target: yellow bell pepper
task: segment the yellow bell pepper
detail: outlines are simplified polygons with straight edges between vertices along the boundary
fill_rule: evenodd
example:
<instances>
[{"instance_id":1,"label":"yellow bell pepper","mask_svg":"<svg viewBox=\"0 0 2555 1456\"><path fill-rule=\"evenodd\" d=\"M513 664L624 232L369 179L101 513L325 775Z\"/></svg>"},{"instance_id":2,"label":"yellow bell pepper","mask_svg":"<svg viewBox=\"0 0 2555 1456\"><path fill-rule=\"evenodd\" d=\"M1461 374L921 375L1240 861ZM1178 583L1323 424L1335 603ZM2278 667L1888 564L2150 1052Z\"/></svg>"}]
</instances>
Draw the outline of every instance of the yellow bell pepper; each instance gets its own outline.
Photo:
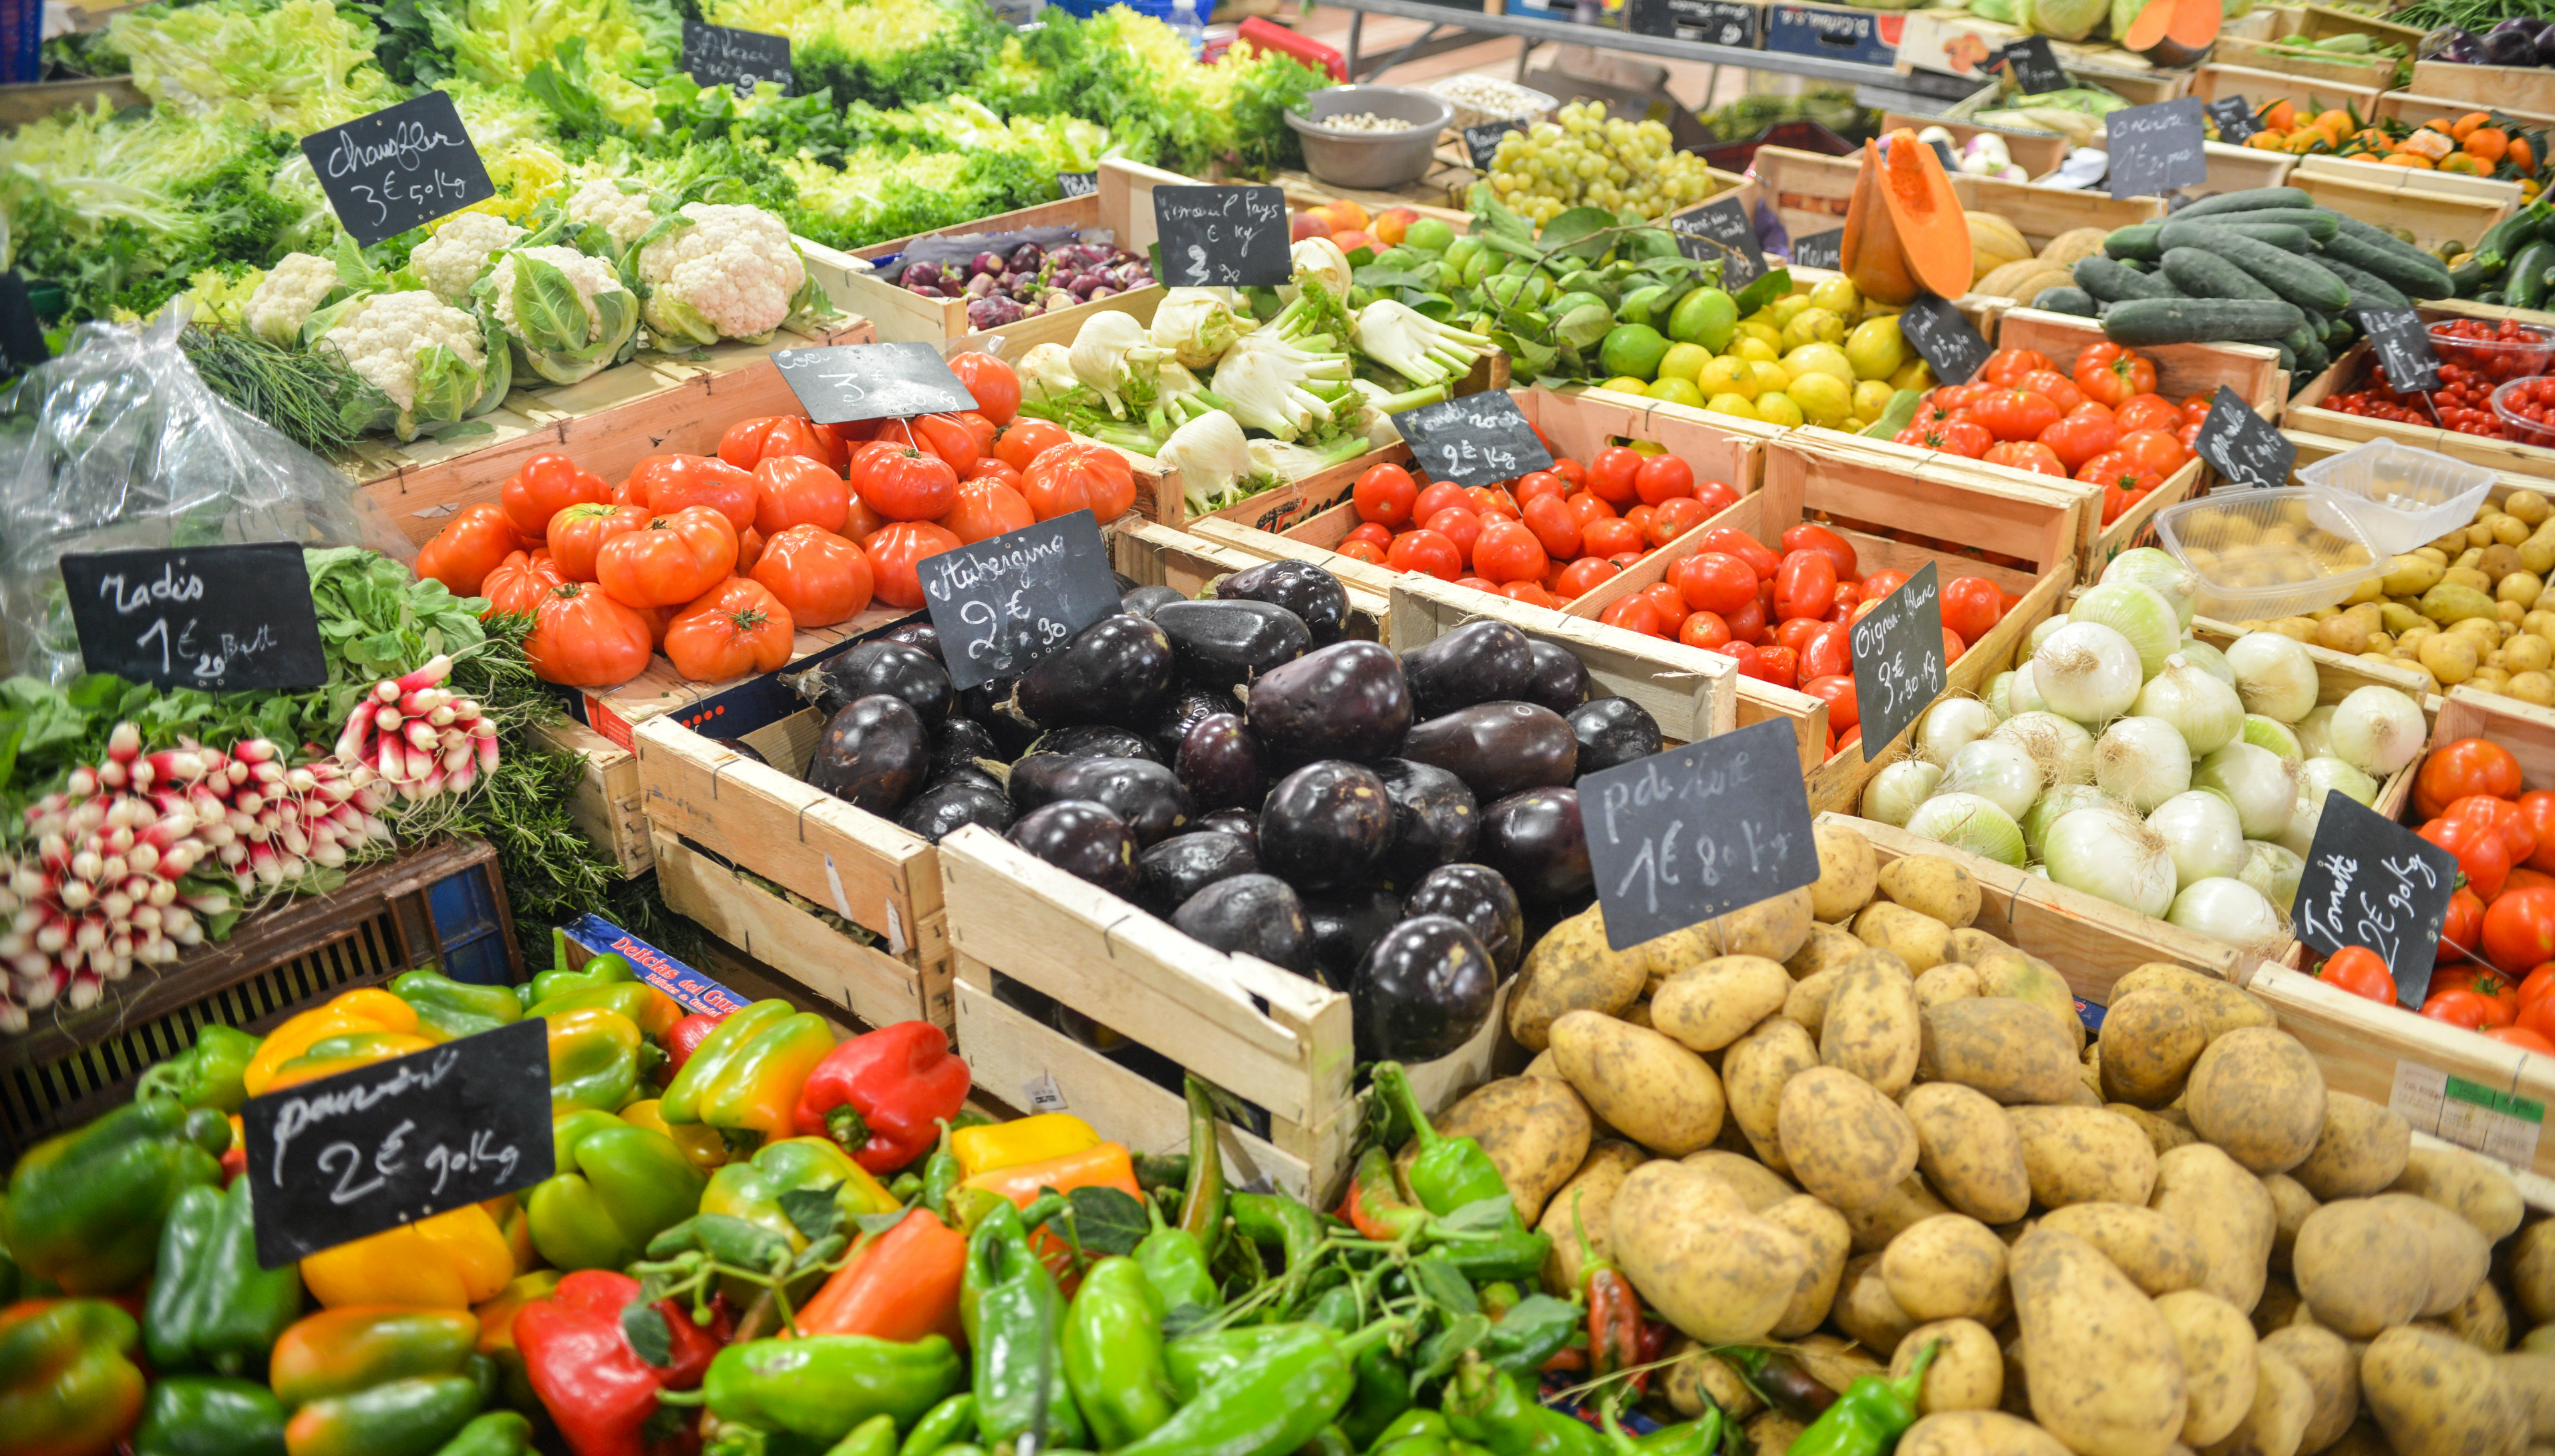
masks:
<instances>
[{"instance_id":1,"label":"yellow bell pepper","mask_svg":"<svg viewBox=\"0 0 2555 1456\"><path fill-rule=\"evenodd\" d=\"M418 1034L419 1025L415 1011L397 996L378 988L364 988L339 995L322 1006L291 1018L263 1039L242 1076L242 1085L249 1097L266 1093L283 1064L302 1055L318 1041L333 1036L378 1033Z\"/></svg>"},{"instance_id":2,"label":"yellow bell pepper","mask_svg":"<svg viewBox=\"0 0 2555 1456\"><path fill-rule=\"evenodd\" d=\"M386 1304L464 1309L494 1297L516 1276L516 1259L506 1233L484 1205L470 1204L312 1255L300 1262L304 1282L316 1301L330 1308L362 1304Z\"/></svg>"},{"instance_id":3,"label":"yellow bell pepper","mask_svg":"<svg viewBox=\"0 0 2555 1456\"><path fill-rule=\"evenodd\" d=\"M950 1150L968 1178L995 1169L1051 1159L1099 1146L1103 1140L1089 1124L1068 1114L1050 1113L1003 1123L965 1128L951 1135Z\"/></svg>"},{"instance_id":4,"label":"yellow bell pepper","mask_svg":"<svg viewBox=\"0 0 2555 1456\"><path fill-rule=\"evenodd\" d=\"M670 1124L663 1117L660 1099L653 1098L630 1104L618 1113L624 1122L668 1136L693 1166L704 1171L718 1167L729 1160L728 1149L718 1130L699 1124Z\"/></svg>"},{"instance_id":5,"label":"yellow bell pepper","mask_svg":"<svg viewBox=\"0 0 2555 1456\"><path fill-rule=\"evenodd\" d=\"M517 1196L510 1194L482 1201L480 1205L497 1224L508 1244L519 1275L540 1267L541 1261L533 1246L528 1213Z\"/></svg>"},{"instance_id":6,"label":"yellow bell pepper","mask_svg":"<svg viewBox=\"0 0 2555 1456\"><path fill-rule=\"evenodd\" d=\"M279 1065L265 1088L271 1093L428 1048L437 1043L427 1035L394 1032L339 1033L319 1039L305 1052Z\"/></svg>"}]
</instances>

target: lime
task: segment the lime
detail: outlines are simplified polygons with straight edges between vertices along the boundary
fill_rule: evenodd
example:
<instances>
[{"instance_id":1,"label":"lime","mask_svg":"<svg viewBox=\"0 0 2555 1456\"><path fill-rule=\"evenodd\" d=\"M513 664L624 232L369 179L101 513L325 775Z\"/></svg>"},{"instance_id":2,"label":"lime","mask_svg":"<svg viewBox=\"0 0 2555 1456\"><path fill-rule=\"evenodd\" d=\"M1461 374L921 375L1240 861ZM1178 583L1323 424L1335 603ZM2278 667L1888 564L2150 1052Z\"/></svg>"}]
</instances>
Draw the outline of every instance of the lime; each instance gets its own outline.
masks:
<instances>
[{"instance_id":1,"label":"lime","mask_svg":"<svg viewBox=\"0 0 2555 1456\"><path fill-rule=\"evenodd\" d=\"M1784 392L1809 424L1834 427L1844 423L1853 412L1853 393L1847 383L1830 374L1812 371L1799 374Z\"/></svg>"},{"instance_id":2,"label":"lime","mask_svg":"<svg viewBox=\"0 0 2555 1456\"><path fill-rule=\"evenodd\" d=\"M1621 324L1607 333L1600 348L1600 364L1610 375L1628 375L1647 380L1653 378L1668 346L1668 340L1654 328L1644 324Z\"/></svg>"},{"instance_id":3,"label":"lime","mask_svg":"<svg viewBox=\"0 0 2555 1456\"><path fill-rule=\"evenodd\" d=\"M1646 388L1645 395L1656 401L1699 408L1705 404L1706 397L1691 378L1664 376ZM1633 447L1640 451L1648 441L1637 441ZM1664 447L1653 446L1647 453L1654 452Z\"/></svg>"},{"instance_id":4,"label":"lime","mask_svg":"<svg viewBox=\"0 0 2555 1456\"><path fill-rule=\"evenodd\" d=\"M1797 403L1784 393L1770 391L1760 395L1754 403L1754 414L1761 420L1767 424L1783 427L1797 427L1805 422L1805 415Z\"/></svg>"},{"instance_id":5,"label":"lime","mask_svg":"<svg viewBox=\"0 0 2555 1456\"><path fill-rule=\"evenodd\" d=\"M1897 317L1870 319L1856 326L1844 341L1845 354L1858 380L1885 381L1905 362L1907 354Z\"/></svg>"},{"instance_id":6,"label":"lime","mask_svg":"<svg viewBox=\"0 0 2555 1456\"><path fill-rule=\"evenodd\" d=\"M1735 303L1727 292L1713 287L1694 291L1681 300L1671 311L1668 323L1670 336L1678 340L1698 344L1717 353L1727 346L1737 326L1738 320Z\"/></svg>"},{"instance_id":7,"label":"lime","mask_svg":"<svg viewBox=\"0 0 2555 1456\"><path fill-rule=\"evenodd\" d=\"M1750 362L1735 355L1724 355L1713 359L1703 366L1694 381L1698 389L1709 396L1741 391L1754 379Z\"/></svg>"},{"instance_id":8,"label":"lime","mask_svg":"<svg viewBox=\"0 0 2555 1456\"><path fill-rule=\"evenodd\" d=\"M1693 381L1703 366L1713 358L1712 352L1695 343L1678 342L1671 345L1661 359L1657 368L1657 376L1662 381L1673 379Z\"/></svg>"},{"instance_id":9,"label":"lime","mask_svg":"<svg viewBox=\"0 0 2555 1456\"><path fill-rule=\"evenodd\" d=\"M1759 419L1754 405L1747 395L1733 392L1714 395L1704 408L1710 412L1731 415L1738 418L1753 420Z\"/></svg>"},{"instance_id":10,"label":"lime","mask_svg":"<svg viewBox=\"0 0 2555 1456\"><path fill-rule=\"evenodd\" d=\"M1637 395L1645 394L1647 382L1632 376L1617 376L1606 380L1598 387L1608 390Z\"/></svg>"},{"instance_id":11,"label":"lime","mask_svg":"<svg viewBox=\"0 0 2555 1456\"><path fill-rule=\"evenodd\" d=\"M1813 342L1840 343L1845 336L1844 320L1833 311L1818 306L1805 306L1791 317L1782 327L1781 344L1786 350Z\"/></svg>"},{"instance_id":12,"label":"lime","mask_svg":"<svg viewBox=\"0 0 2555 1456\"><path fill-rule=\"evenodd\" d=\"M1845 318L1855 318L1862 305L1862 301L1850 280L1841 275L1821 283L1812 289L1808 296L1813 306L1825 308Z\"/></svg>"},{"instance_id":13,"label":"lime","mask_svg":"<svg viewBox=\"0 0 2555 1456\"><path fill-rule=\"evenodd\" d=\"M1407 225L1402 240L1403 246L1428 254L1441 254L1454 243L1456 235L1451 225L1442 219L1423 217Z\"/></svg>"}]
</instances>

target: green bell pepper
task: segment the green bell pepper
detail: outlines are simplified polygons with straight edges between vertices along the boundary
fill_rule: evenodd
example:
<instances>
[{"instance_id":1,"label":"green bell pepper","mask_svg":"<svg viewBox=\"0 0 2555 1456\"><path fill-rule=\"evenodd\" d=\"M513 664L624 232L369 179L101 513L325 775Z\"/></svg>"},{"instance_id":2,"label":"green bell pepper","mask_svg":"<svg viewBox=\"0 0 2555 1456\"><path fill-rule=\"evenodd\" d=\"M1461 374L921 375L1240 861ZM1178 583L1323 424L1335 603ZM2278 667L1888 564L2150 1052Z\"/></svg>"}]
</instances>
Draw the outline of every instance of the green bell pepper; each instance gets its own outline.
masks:
<instances>
[{"instance_id":1,"label":"green bell pepper","mask_svg":"<svg viewBox=\"0 0 2555 1456\"><path fill-rule=\"evenodd\" d=\"M934 1334L911 1343L854 1335L823 1335L790 1339L753 1340L727 1346L712 1360L702 1387L708 1408L719 1419L830 1445L865 1422L885 1413L901 1426L915 1420L959 1389L963 1377L958 1357L946 1338Z\"/></svg>"},{"instance_id":2,"label":"green bell pepper","mask_svg":"<svg viewBox=\"0 0 2555 1456\"><path fill-rule=\"evenodd\" d=\"M899 1207L893 1196L829 1138L790 1138L765 1146L747 1160L727 1163L714 1171L696 1202L701 1213L730 1215L786 1238L793 1254L809 1242L784 1210L782 1196L792 1192L830 1189L846 1220L866 1214L887 1212Z\"/></svg>"},{"instance_id":3,"label":"green bell pepper","mask_svg":"<svg viewBox=\"0 0 2555 1456\"><path fill-rule=\"evenodd\" d=\"M980 1440L997 1447L1012 1441L1043 1420L1039 1446L1080 1446L1086 1425L1060 1369L1059 1349L1066 1307L1047 1269L1029 1248L1019 1211L1006 1201L993 1205L970 1237L961 1289L961 1310L973 1351L973 1381Z\"/></svg>"},{"instance_id":4,"label":"green bell pepper","mask_svg":"<svg viewBox=\"0 0 2555 1456\"><path fill-rule=\"evenodd\" d=\"M435 1456L523 1456L532 1448L533 1426L529 1418L513 1409L483 1413L471 1419L454 1436L435 1452Z\"/></svg>"},{"instance_id":5,"label":"green bell pepper","mask_svg":"<svg viewBox=\"0 0 2555 1456\"><path fill-rule=\"evenodd\" d=\"M221 1024L208 1024L198 1030L193 1047L146 1070L136 1087L136 1099L157 1096L173 1097L188 1108L208 1107L224 1113L236 1112L246 1096L241 1078L260 1044L261 1037Z\"/></svg>"},{"instance_id":6,"label":"green bell pepper","mask_svg":"<svg viewBox=\"0 0 2555 1456\"><path fill-rule=\"evenodd\" d=\"M1099 1260L1087 1272L1070 1304L1062 1335L1062 1361L1067 1384L1096 1443L1104 1450L1123 1446L1151 1432L1169 1418L1175 1408L1163 1359L1160 1326L1163 1310L1141 1266L1133 1258L1113 1257Z\"/></svg>"},{"instance_id":7,"label":"green bell pepper","mask_svg":"<svg viewBox=\"0 0 2555 1456\"><path fill-rule=\"evenodd\" d=\"M134 1456L287 1456L285 1407L264 1385L244 1379L182 1377L162 1380L151 1389L134 1441Z\"/></svg>"},{"instance_id":8,"label":"green bell pepper","mask_svg":"<svg viewBox=\"0 0 2555 1456\"><path fill-rule=\"evenodd\" d=\"M553 960L552 967L532 977L521 996L528 1009L566 991L639 980L635 970L624 956L609 952L594 956L572 967L570 946L564 931L554 927L552 931Z\"/></svg>"},{"instance_id":9,"label":"green bell pepper","mask_svg":"<svg viewBox=\"0 0 2555 1456\"><path fill-rule=\"evenodd\" d=\"M249 1178L236 1178L227 1191L208 1185L192 1186L180 1195L164 1227L143 1325L145 1347L155 1367L166 1373L200 1366L231 1377L263 1362L278 1337L300 1316L304 1290L296 1263L270 1271L262 1269L257 1256Z\"/></svg>"},{"instance_id":10,"label":"green bell pepper","mask_svg":"<svg viewBox=\"0 0 2555 1456\"><path fill-rule=\"evenodd\" d=\"M544 1259L562 1270L620 1269L638 1259L658 1234L693 1215L706 1181L669 1138L652 1130L636 1127L607 1112L585 1109L556 1116L552 1127L556 1173L534 1187L526 1206L533 1244Z\"/></svg>"},{"instance_id":11,"label":"green bell pepper","mask_svg":"<svg viewBox=\"0 0 2555 1456\"><path fill-rule=\"evenodd\" d=\"M90 1456L110 1450L132 1424L144 1401L144 1377L128 1357L139 1337L135 1320L120 1307L103 1299L75 1299L25 1301L0 1310L0 1434L13 1456Z\"/></svg>"},{"instance_id":12,"label":"green bell pepper","mask_svg":"<svg viewBox=\"0 0 2555 1456\"><path fill-rule=\"evenodd\" d=\"M931 1456L949 1446L972 1438L975 1432L975 1411L973 1394L963 1392L948 1397L932 1407L913 1427L898 1450L897 1456Z\"/></svg>"},{"instance_id":13,"label":"green bell pepper","mask_svg":"<svg viewBox=\"0 0 2555 1456\"><path fill-rule=\"evenodd\" d=\"M1507 1195L1508 1189L1498 1167L1474 1139L1443 1137L1433 1130L1399 1062L1380 1062L1373 1070L1375 1089L1398 1106L1411 1124L1418 1151L1404 1176L1412 1194L1429 1213L1443 1216L1471 1203Z\"/></svg>"},{"instance_id":14,"label":"green bell pepper","mask_svg":"<svg viewBox=\"0 0 2555 1456\"><path fill-rule=\"evenodd\" d=\"M551 1104L554 1112L594 1109L611 1112L635 1100L641 1082L641 1056L645 1038L637 1023L609 1009L587 1008L545 1015L551 1079Z\"/></svg>"},{"instance_id":15,"label":"green bell pepper","mask_svg":"<svg viewBox=\"0 0 2555 1456\"><path fill-rule=\"evenodd\" d=\"M220 1156L230 1147L231 1133L225 1114L208 1107L190 1110L175 1098L153 1096L116 1109L84 1126L41 1143L20 1159L11 1176L1 1235L27 1274L56 1282L71 1294L114 1293L128 1288L151 1271L167 1215L185 1188L217 1182Z\"/></svg>"},{"instance_id":16,"label":"green bell pepper","mask_svg":"<svg viewBox=\"0 0 2555 1456\"><path fill-rule=\"evenodd\" d=\"M421 1024L447 1040L490 1031L522 1019L526 1011L513 988L458 982L429 967L408 971L390 981L389 989L416 1012Z\"/></svg>"},{"instance_id":17,"label":"green bell pepper","mask_svg":"<svg viewBox=\"0 0 2555 1456\"><path fill-rule=\"evenodd\" d=\"M485 1394L481 1380L465 1375L403 1378L310 1401L297 1409L286 1426L289 1456L433 1456L479 1412Z\"/></svg>"}]
</instances>

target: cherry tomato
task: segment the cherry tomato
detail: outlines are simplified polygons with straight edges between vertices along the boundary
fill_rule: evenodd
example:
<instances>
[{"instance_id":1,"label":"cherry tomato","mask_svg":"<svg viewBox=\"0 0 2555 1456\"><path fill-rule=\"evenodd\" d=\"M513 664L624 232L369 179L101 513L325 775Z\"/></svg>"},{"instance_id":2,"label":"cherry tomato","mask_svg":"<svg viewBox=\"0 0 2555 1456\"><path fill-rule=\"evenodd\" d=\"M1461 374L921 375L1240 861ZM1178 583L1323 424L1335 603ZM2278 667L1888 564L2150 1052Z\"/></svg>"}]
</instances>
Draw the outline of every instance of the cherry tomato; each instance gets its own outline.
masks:
<instances>
[{"instance_id":1,"label":"cherry tomato","mask_svg":"<svg viewBox=\"0 0 2555 1456\"><path fill-rule=\"evenodd\" d=\"M1422 528L1396 536L1386 556L1386 564L1395 571L1417 571L1451 581L1463 572L1464 555L1452 541L1435 530Z\"/></svg>"},{"instance_id":2,"label":"cherry tomato","mask_svg":"<svg viewBox=\"0 0 2555 1456\"><path fill-rule=\"evenodd\" d=\"M1397 464L1386 463L1375 466L1360 475L1353 488L1353 498L1360 520L1389 528L1401 526L1410 520L1418 489L1407 470Z\"/></svg>"},{"instance_id":3,"label":"cherry tomato","mask_svg":"<svg viewBox=\"0 0 2555 1456\"><path fill-rule=\"evenodd\" d=\"M1587 484L1590 493L1617 506L1627 505L1639 499L1638 476L1647 457L1626 446L1609 446L1599 450L1589 464Z\"/></svg>"},{"instance_id":4,"label":"cherry tomato","mask_svg":"<svg viewBox=\"0 0 2555 1456\"><path fill-rule=\"evenodd\" d=\"M2382 957L2372 950L2353 945L2333 954L2316 973L2317 978L2355 995L2388 1006L2396 1004L2394 980Z\"/></svg>"}]
</instances>

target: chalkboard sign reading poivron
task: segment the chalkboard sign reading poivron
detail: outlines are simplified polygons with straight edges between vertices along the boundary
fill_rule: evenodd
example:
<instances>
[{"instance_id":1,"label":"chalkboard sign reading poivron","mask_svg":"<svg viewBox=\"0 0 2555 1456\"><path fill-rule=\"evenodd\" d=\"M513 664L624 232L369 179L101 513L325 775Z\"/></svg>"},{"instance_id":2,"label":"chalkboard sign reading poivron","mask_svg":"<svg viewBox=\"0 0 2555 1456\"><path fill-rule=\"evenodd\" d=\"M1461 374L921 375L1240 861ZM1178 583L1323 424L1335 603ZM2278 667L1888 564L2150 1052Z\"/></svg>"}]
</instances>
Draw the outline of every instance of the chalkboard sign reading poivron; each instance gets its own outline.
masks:
<instances>
[{"instance_id":1,"label":"chalkboard sign reading poivron","mask_svg":"<svg viewBox=\"0 0 2555 1456\"><path fill-rule=\"evenodd\" d=\"M1967 383L1994 353L1993 349L1952 302L1933 295L1920 293L1902 311L1899 321L1903 340L1926 362L1935 378L1945 384Z\"/></svg>"},{"instance_id":2,"label":"chalkboard sign reading poivron","mask_svg":"<svg viewBox=\"0 0 2555 1456\"><path fill-rule=\"evenodd\" d=\"M59 562L86 669L164 686L215 691L310 688L328 681L328 670L300 546L284 542L64 554Z\"/></svg>"},{"instance_id":3,"label":"chalkboard sign reading poivron","mask_svg":"<svg viewBox=\"0 0 2555 1456\"><path fill-rule=\"evenodd\" d=\"M1065 644L1075 634L1119 610L1119 594L1093 513L1084 509L932 556L919 563L919 577L931 621L939 636L953 685L962 690L995 678L1017 674Z\"/></svg>"},{"instance_id":4,"label":"chalkboard sign reading poivron","mask_svg":"<svg viewBox=\"0 0 2555 1456\"><path fill-rule=\"evenodd\" d=\"M1868 760L1895 738L1948 686L1936 565L1930 561L1849 628L1862 747Z\"/></svg>"},{"instance_id":5,"label":"chalkboard sign reading poivron","mask_svg":"<svg viewBox=\"0 0 2555 1456\"><path fill-rule=\"evenodd\" d=\"M777 351L772 357L810 420L827 425L977 409L976 401L932 345L916 342L820 346Z\"/></svg>"},{"instance_id":6,"label":"chalkboard sign reading poivron","mask_svg":"<svg viewBox=\"0 0 2555 1456\"><path fill-rule=\"evenodd\" d=\"M1843 231L1841 227L1806 235L1795 241L1793 249L1794 262L1801 267L1834 270L1841 268Z\"/></svg>"},{"instance_id":7,"label":"chalkboard sign reading poivron","mask_svg":"<svg viewBox=\"0 0 2555 1456\"><path fill-rule=\"evenodd\" d=\"M1548 469L1555 462L1508 391L1485 391L1392 415L1391 421L1412 452L1412 465L1425 471L1432 481L1447 481L1467 488L1509 480L1530 471Z\"/></svg>"},{"instance_id":8,"label":"chalkboard sign reading poivron","mask_svg":"<svg viewBox=\"0 0 2555 1456\"><path fill-rule=\"evenodd\" d=\"M344 1243L539 1183L555 1172L550 1110L550 1072L545 1021L528 1020L251 1099L242 1105L247 1177L252 1180L256 1250L261 1266L272 1269Z\"/></svg>"},{"instance_id":9,"label":"chalkboard sign reading poivron","mask_svg":"<svg viewBox=\"0 0 2555 1456\"><path fill-rule=\"evenodd\" d=\"M2115 197L2167 196L2185 187L2202 183L2207 178L2206 136L2203 121L2203 102L2195 96L2112 111L2105 119L2111 194Z\"/></svg>"},{"instance_id":10,"label":"chalkboard sign reading poivron","mask_svg":"<svg viewBox=\"0 0 2555 1456\"><path fill-rule=\"evenodd\" d=\"M1578 786L1582 823L1610 947L1620 950L1811 884L1819 878L1818 858L1792 731L1784 721L1767 721L1583 778Z\"/></svg>"},{"instance_id":11,"label":"chalkboard sign reading poivron","mask_svg":"<svg viewBox=\"0 0 2555 1456\"><path fill-rule=\"evenodd\" d=\"M750 95L756 83L767 80L779 83L786 92L793 80L789 37L713 25L686 18L683 28L683 69L695 82L708 87L732 85Z\"/></svg>"},{"instance_id":12,"label":"chalkboard sign reading poivron","mask_svg":"<svg viewBox=\"0 0 2555 1456\"><path fill-rule=\"evenodd\" d=\"M2245 97L2241 95L2231 95L2209 102L2206 108L2207 118L2216 125L2219 134L2217 140L2227 145L2241 145L2263 130Z\"/></svg>"},{"instance_id":13,"label":"chalkboard sign reading poivron","mask_svg":"<svg viewBox=\"0 0 2555 1456\"><path fill-rule=\"evenodd\" d=\"M1163 283L1174 287L1235 286L1280 286L1290 281L1289 228L1283 190L1274 186L1157 186L1153 193Z\"/></svg>"},{"instance_id":14,"label":"chalkboard sign reading poivron","mask_svg":"<svg viewBox=\"0 0 2555 1456\"><path fill-rule=\"evenodd\" d=\"M2074 83L2060 65L2048 37L2035 35L2008 45L1999 53L2000 60L2008 66L2020 91L2026 94L2038 94L2067 89Z\"/></svg>"},{"instance_id":15,"label":"chalkboard sign reading poivron","mask_svg":"<svg viewBox=\"0 0 2555 1456\"><path fill-rule=\"evenodd\" d=\"M2230 482L2259 487L2281 487L2288 484L2298 447L2223 383L2217 390L2210 409L2192 444L2195 452Z\"/></svg>"},{"instance_id":16,"label":"chalkboard sign reading poivron","mask_svg":"<svg viewBox=\"0 0 2555 1456\"><path fill-rule=\"evenodd\" d=\"M2294 899L2297 933L2316 953L2329 955L2349 946L2365 946L2383 957L2396 983L2398 1006L2419 1007L2426 998L2440 935L2458 880L2459 865L2453 853L2335 789L2327 794Z\"/></svg>"},{"instance_id":17,"label":"chalkboard sign reading poivron","mask_svg":"<svg viewBox=\"0 0 2555 1456\"><path fill-rule=\"evenodd\" d=\"M495 195L495 188L448 93L429 89L412 99L304 138L301 144L339 221L361 247L370 245Z\"/></svg>"},{"instance_id":18,"label":"chalkboard sign reading poivron","mask_svg":"<svg viewBox=\"0 0 2555 1456\"><path fill-rule=\"evenodd\" d=\"M2439 386L2438 362L2427 325L2413 308L2369 308L2352 309L2352 315L2367 335L2391 388L2401 392L2427 392Z\"/></svg>"},{"instance_id":19,"label":"chalkboard sign reading poivron","mask_svg":"<svg viewBox=\"0 0 2555 1456\"><path fill-rule=\"evenodd\" d=\"M1768 271L1747 204L1737 196L1727 196L1670 216L1670 228L1676 233L1681 251L1688 257L1699 261L1718 260L1722 263L1721 288L1734 294Z\"/></svg>"}]
</instances>

